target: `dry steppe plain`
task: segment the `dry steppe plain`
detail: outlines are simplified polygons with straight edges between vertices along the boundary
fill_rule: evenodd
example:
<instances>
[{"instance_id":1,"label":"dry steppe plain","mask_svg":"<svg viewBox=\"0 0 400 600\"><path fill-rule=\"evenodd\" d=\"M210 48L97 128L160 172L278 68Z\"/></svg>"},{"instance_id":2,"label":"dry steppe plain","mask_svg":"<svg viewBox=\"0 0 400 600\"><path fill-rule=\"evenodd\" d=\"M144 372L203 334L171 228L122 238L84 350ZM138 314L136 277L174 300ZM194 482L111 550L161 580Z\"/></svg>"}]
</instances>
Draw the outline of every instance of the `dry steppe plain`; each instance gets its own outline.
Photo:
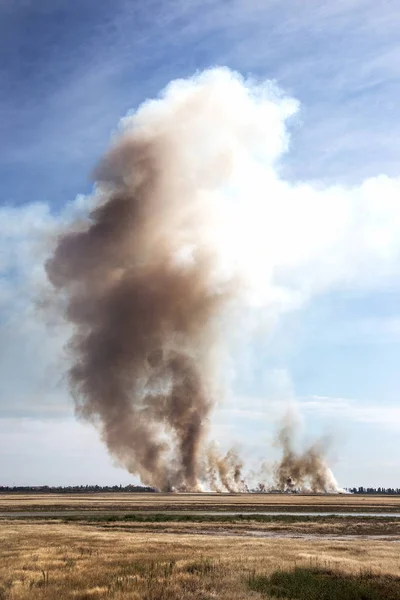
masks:
<instances>
[{"instance_id":1,"label":"dry steppe plain","mask_svg":"<svg viewBox=\"0 0 400 600\"><path fill-rule=\"evenodd\" d=\"M318 496L304 495L152 494L111 493L107 494L6 494L0 496L0 600L21 600L29 598L55 600L73 599L84 600L114 598L118 600L241 600L276 597L256 590L250 584L260 576L268 576L275 571L302 567L322 569L355 576L365 573L370 577L389 577L392 584L400 574L400 520L395 515L400 513L400 497L391 496ZM352 516L309 517L304 512L356 513ZM298 513L294 515L261 516L254 512ZM391 513L393 517L377 518L378 513ZM357 517L356 512L371 513L368 517ZM29 517L18 516L29 511ZM50 510L57 514L48 517Z\"/></svg>"},{"instance_id":2,"label":"dry steppe plain","mask_svg":"<svg viewBox=\"0 0 400 600\"><path fill-rule=\"evenodd\" d=\"M30 493L28 494L0 494L0 512L9 511L43 511L58 510L63 511L82 510L137 511L232 511L245 512L280 511L284 510L293 511L354 512L400 512L400 496L392 495L314 494L232 494L202 493L198 494L180 493L163 494L159 493L144 494L140 493L88 493L56 494Z\"/></svg>"}]
</instances>

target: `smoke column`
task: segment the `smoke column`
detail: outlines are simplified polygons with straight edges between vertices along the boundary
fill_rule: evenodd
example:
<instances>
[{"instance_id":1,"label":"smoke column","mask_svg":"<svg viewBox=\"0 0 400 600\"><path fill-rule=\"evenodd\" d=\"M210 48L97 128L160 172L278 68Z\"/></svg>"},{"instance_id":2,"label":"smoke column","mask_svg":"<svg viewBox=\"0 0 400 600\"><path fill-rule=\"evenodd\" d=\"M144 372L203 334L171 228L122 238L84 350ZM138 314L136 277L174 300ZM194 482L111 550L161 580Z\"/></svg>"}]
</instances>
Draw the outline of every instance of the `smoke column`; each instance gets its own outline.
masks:
<instances>
[{"instance_id":1,"label":"smoke column","mask_svg":"<svg viewBox=\"0 0 400 600\"><path fill-rule=\"evenodd\" d=\"M286 491L294 489L305 491L309 490L315 493L337 492L339 488L337 483L327 464L325 456L326 450L326 441L322 439L315 442L302 452L296 452L293 445L296 435L297 424L295 419L291 413L288 413L278 434L278 444L282 450L282 458L276 468L274 480L275 486L282 491Z\"/></svg>"},{"instance_id":2,"label":"smoke column","mask_svg":"<svg viewBox=\"0 0 400 600\"><path fill-rule=\"evenodd\" d=\"M204 459L206 464L205 479L211 490L222 492L226 491L231 492L242 492L247 491L247 487L243 478L242 473L243 465L242 461L234 449L230 449L224 456L221 456L216 447L210 444Z\"/></svg>"},{"instance_id":3,"label":"smoke column","mask_svg":"<svg viewBox=\"0 0 400 600\"><path fill-rule=\"evenodd\" d=\"M222 457L206 440L211 411L220 398L223 386L219 371L224 358L224 345L234 329L230 316L241 306L270 304L274 314L299 303L273 282L275 256L280 252L287 270L299 255L284 238L297 239L298 203L293 201L294 220L285 228L291 195L275 178L273 164L286 147L285 120L297 110L295 101L285 98L270 84L247 83L227 69L211 69L192 78L171 83L157 99L146 102L126 118L95 173L94 206L86 219L79 219L62 232L45 269L73 334L68 345L70 385L79 417L96 424L112 456L131 473L139 475L142 482L162 490L201 490L203 485L219 490L244 490L241 461L233 451ZM300 469L283 465L293 460L287 443L280 478L291 477ZM308 236L305 230L306 251L299 256L308 258ZM261 194L265 213L258 209Z\"/></svg>"},{"instance_id":4,"label":"smoke column","mask_svg":"<svg viewBox=\"0 0 400 600\"><path fill-rule=\"evenodd\" d=\"M208 418L215 401L213 393L213 351L218 345L219 316L234 295L235 276L220 273L219 257L209 238L212 227L212 213L209 206L213 190L222 184L230 169L229 141L209 147L210 131L203 131L204 122L220 113L221 84L212 76L181 90L179 85L160 100L145 105L130 119L97 170L98 204L91 212L86 226L78 223L61 236L54 253L47 264L48 276L54 287L63 294L67 319L74 325L74 332L68 348L73 362L68 374L80 417L100 424L103 438L111 453L133 474L138 474L144 483L162 489L199 489L201 475L199 453L207 427Z\"/></svg>"}]
</instances>

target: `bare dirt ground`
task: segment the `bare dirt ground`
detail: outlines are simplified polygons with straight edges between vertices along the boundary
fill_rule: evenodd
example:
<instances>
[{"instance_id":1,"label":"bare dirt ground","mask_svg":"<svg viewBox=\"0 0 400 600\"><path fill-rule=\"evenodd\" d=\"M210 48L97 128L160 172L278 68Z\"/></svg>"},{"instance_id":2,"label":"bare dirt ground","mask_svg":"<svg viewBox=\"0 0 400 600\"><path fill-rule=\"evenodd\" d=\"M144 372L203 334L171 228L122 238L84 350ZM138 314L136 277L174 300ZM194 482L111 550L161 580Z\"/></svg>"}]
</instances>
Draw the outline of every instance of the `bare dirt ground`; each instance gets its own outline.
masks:
<instances>
[{"instance_id":1,"label":"bare dirt ground","mask_svg":"<svg viewBox=\"0 0 400 600\"><path fill-rule=\"evenodd\" d=\"M250 512L275 511L306 512L310 511L331 512L369 512L400 513L400 496L379 495L314 495L292 494L164 494L119 493L97 494L31 494L0 494L0 512L43 511L131 511L135 512L146 511L168 512L177 511L221 511Z\"/></svg>"}]
</instances>

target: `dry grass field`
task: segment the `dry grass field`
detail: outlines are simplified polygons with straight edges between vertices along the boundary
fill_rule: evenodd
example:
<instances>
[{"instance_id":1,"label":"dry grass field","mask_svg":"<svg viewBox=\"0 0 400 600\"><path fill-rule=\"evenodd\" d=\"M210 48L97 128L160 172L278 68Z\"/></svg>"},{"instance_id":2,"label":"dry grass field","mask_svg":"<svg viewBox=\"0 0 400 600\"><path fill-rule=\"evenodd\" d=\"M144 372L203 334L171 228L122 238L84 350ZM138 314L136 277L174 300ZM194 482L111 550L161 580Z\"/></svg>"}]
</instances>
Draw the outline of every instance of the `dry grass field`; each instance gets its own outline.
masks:
<instances>
[{"instance_id":1,"label":"dry grass field","mask_svg":"<svg viewBox=\"0 0 400 600\"><path fill-rule=\"evenodd\" d=\"M100 494L95 493L87 494L33 494L0 494L0 512L30 510L28 511L53 510L105 510L140 511L144 510L163 511L195 511L199 510L220 511L241 511L245 512L282 510L297 511L319 510L323 511L346 512L358 511L367 512L400 512L400 496L351 495L243 494L145 494L116 493Z\"/></svg>"},{"instance_id":2,"label":"dry grass field","mask_svg":"<svg viewBox=\"0 0 400 600\"><path fill-rule=\"evenodd\" d=\"M126 530L75 523L47 523L43 521L5 521L0 522L0 598L14 600L34 599L59 600L69 599L82 600L108 599L125 600L243 600L274 597L256 589L260 578L265 577L276 571L299 566L328 569L335 573L358 575L365 572L369 578L376 575L391 575L384 580L393 585L400 572L399 545L392 542L352 540L312 539L254 539L247 537L196 534L183 536L179 531L159 533L156 528L152 531Z\"/></svg>"},{"instance_id":3,"label":"dry grass field","mask_svg":"<svg viewBox=\"0 0 400 600\"><path fill-rule=\"evenodd\" d=\"M295 598L305 600L400 600L400 519L374 517L374 512L398 513L400 508L400 499L396 497L251 495L121 494L32 495L0 495L0 600L97 600L240 600L274 598ZM327 510L339 511L372 512L370 517L309 517L300 511ZM259 516L251 512L275 509L294 512L298 508L299 515ZM54 508L60 513L51 519L45 518L45 511ZM18 518L18 512L29 511L31 518ZM229 510L244 515L228 515Z\"/></svg>"}]
</instances>

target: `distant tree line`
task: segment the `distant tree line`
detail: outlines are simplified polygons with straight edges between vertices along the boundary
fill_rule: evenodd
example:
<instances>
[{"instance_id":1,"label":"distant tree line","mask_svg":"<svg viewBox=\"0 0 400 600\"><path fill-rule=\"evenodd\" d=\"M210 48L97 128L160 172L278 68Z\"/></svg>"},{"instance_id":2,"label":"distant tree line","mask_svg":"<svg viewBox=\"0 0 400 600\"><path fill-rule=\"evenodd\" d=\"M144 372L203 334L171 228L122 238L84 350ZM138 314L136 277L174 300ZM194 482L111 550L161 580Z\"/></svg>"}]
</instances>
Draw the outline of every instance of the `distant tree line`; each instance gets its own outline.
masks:
<instances>
[{"instance_id":1,"label":"distant tree line","mask_svg":"<svg viewBox=\"0 0 400 600\"><path fill-rule=\"evenodd\" d=\"M108 493L112 492L143 493L154 493L158 491L154 488L148 486L130 485L123 486L121 485L108 486L90 485L82 485L78 486L0 486L0 493L65 493L69 494L74 493ZM359 486L361 487L344 488L346 492L354 494L363 494L400 495L400 488L386 488L380 487L376 488ZM263 485L261 490L260 487L249 491L253 493L283 493L278 490L268 490Z\"/></svg>"},{"instance_id":2,"label":"distant tree line","mask_svg":"<svg viewBox=\"0 0 400 600\"><path fill-rule=\"evenodd\" d=\"M151 493L156 491L154 488L145 486L131 485L124 486L120 485L109 486L89 485L82 485L78 486L0 486L0 493L69 493L94 493L117 492L142 493Z\"/></svg>"},{"instance_id":3,"label":"distant tree line","mask_svg":"<svg viewBox=\"0 0 400 600\"><path fill-rule=\"evenodd\" d=\"M361 486L362 487L345 488L346 491L355 494L382 494L393 495L400 494L400 488L385 488L381 487L375 488L370 487L366 488Z\"/></svg>"}]
</instances>

